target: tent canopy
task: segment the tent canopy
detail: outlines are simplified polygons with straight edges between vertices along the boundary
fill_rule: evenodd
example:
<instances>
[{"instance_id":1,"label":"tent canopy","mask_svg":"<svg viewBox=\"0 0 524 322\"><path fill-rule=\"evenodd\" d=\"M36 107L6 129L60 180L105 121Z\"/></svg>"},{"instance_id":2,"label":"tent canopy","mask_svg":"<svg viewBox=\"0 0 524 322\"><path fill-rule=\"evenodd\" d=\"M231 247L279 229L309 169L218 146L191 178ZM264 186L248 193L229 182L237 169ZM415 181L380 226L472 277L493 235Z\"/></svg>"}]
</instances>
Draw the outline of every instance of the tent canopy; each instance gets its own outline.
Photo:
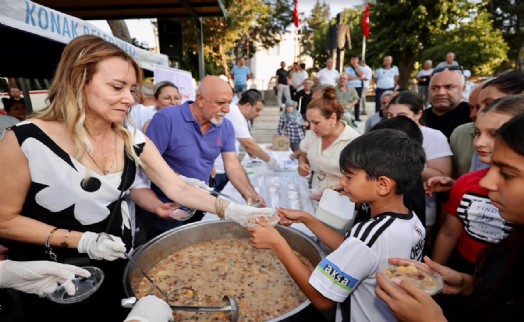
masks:
<instances>
[{"instance_id":1,"label":"tent canopy","mask_svg":"<svg viewBox=\"0 0 524 322\"><path fill-rule=\"evenodd\" d=\"M155 65L169 66L169 61L166 55L153 53L134 46L115 37L80 19L26 0L0 0L0 34L4 42L3 48L0 52L0 70L4 76L31 77L49 77L53 75L63 49L72 39L85 34L93 34L101 37L108 41L116 44L127 52L145 69L153 70Z\"/></svg>"},{"instance_id":2,"label":"tent canopy","mask_svg":"<svg viewBox=\"0 0 524 322\"><path fill-rule=\"evenodd\" d=\"M82 19L118 19L141 18L185 18L193 16L202 17L206 17L225 16L225 11L223 6L221 0L116 0L36 0L35 2L45 6Z\"/></svg>"}]
</instances>

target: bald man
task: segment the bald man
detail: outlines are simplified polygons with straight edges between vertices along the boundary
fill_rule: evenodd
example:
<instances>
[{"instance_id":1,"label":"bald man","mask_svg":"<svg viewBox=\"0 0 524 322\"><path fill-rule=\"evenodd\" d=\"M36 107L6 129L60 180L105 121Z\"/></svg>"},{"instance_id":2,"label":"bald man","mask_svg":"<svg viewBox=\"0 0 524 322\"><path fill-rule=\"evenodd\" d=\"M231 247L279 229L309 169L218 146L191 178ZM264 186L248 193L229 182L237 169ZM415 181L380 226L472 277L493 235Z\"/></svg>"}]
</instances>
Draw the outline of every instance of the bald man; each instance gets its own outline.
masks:
<instances>
[{"instance_id":1,"label":"bald man","mask_svg":"<svg viewBox=\"0 0 524 322\"><path fill-rule=\"evenodd\" d=\"M225 168L233 185L247 201L259 201L265 206L263 198L256 193L239 161L236 153L234 128L231 122L223 117L229 112L229 105L233 97L233 92L228 83L216 76L206 76L200 83L197 89L195 101L188 101L181 105L162 109L156 113L147 129L146 134L154 143L166 161L174 171L186 177L199 179L207 183L212 170L215 159L221 154L223 159ZM148 238L152 235L159 234L172 228L182 225L184 222L162 219L156 216L152 216L152 226L148 234ZM156 186L152 185L152 189L163 202L172 202Z\"/></svg>"}]
</instances>

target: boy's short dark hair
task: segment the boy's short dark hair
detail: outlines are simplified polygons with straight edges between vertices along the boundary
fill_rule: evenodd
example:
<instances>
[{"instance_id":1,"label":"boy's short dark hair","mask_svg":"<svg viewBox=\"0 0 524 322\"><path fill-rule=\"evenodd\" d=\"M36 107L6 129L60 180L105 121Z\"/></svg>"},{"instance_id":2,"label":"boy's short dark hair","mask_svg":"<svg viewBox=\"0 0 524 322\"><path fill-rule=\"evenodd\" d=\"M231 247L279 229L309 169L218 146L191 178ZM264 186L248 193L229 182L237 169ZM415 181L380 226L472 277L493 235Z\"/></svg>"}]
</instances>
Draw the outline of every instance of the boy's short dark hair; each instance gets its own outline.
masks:
<instances>
[{"instance_id":1,"label":"boy's short dark hair","mask_svg":"<svg viewBox=\"0 0 524 322\"><path fill-rule=\"evenodd\" d=\"M396 182L396 188L395 192L400 195L408 191L417 181L421 174L426 162L425 153L421 144L412 139L402 132L397 130L389 129L379 129L360 136L348 144L341 153L339 163L341 172L345 173L357 170L365 170L368 180L376 180L381 176L386 176Z\"/></svg>"}]
</instances>

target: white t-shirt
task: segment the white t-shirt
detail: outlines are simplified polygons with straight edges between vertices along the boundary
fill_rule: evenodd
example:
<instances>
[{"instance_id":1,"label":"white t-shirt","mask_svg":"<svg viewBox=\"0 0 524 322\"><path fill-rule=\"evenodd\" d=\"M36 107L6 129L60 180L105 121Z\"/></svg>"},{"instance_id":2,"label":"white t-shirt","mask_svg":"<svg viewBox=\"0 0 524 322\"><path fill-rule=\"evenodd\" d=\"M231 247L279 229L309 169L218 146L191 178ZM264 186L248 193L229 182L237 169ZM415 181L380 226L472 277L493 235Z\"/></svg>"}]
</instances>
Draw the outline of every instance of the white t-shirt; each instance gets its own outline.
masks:
<instances>
[{"instance_id":1,"label":"white t-shirt","mask_svg":"<svg viewBox=\"0 0 524 322\"><path fill-rule=\"evenodd\" d=\"M249 138L253 138L249 130L249 126L247 121L236 104L229 104L230 111L226 114L225 118L231 121L235 131L235 138L238 139ZM223 160L220 154L215 161L214 166L215 164L216 173L222 174L225 173L224 165ZM235 142L237 155L239 153L240 145L239 141L237 139Z\"/></svg>"},{"instance_id":2,"label":"white t-shirt","mask_svg":"<svg viewBox=\"0 0 524 322\"><path fill-rule=\"evenodd\" d=\"M439 158L453 155L447 139L441 131L433 129L428 127L423 126L420 128L423 136L423 143L422 145L425 152L427 161ZM426 204L426 225L431 226L435 224L437 215L437 210L436 195L434 194L431 196L425 196Z\"/></svg>"},{"instance_id":3,"label":"white t-shirt","mask_svg":"<svg viewBox=\"0 0 524 322\"><path fill-rule=\"evenodd\" d=\"M427 161L439 158L453 155L450 147L446 137L441 131L437 130L424 126L420 127L423 137L423 143L422 145L425 152Z\"/></svg>"},{"instance_id":4,"label":"white t-shirt","mask_svg":"<svg viewBox=\"0 0 524 322\"><path fill-rule=\"evenodd\" d=\"M348 234L347 239L335 250L319 263L309 279L309 283L324 296L340 304L343 313L347 314L350 305L351 316L350 320L355 322L366 321L380 322L385 321L396 321L391 311L385 303L376 296L375 291L377 284L375 276L378 271L388 265L388 258L394 257L405 258L421 261L425 235L425 229L417 216L412 213L408 215L403 215L392 213L384 213L367 221L356 224Z\"/></svg>"},{"instance_id":5,"label":"white t-shirt","mask_svg":"<svg viewBox=\"0 0 524 322\"><path fill-rule=\"evenodd\" d=\"M136 128L142 131L144 126L147 121L151 120L153 116L156 112L155 105L145 106L141 104L137 104L131 108L130 114L135 124Z\"/></svg>"},{"instance_id":6,"label":"white t-shirt","mask_svg":"<svg viewBox=\"0 0 524 322\"><path fill-rule=\"evenodd\" d=\"M384 89L394 88L395 84L394 77L399 75L399 71L397 67L398 66L393 66L392 65L390 69L380 68L375 71L375 78L377 78L377 88Z\"/></svg>"},{"instance_id":7,"label":"white t-shirt","mask_svg":"<svg viewBox=\"0 0 524 322\"><path fill-rule=\"evenodd\" d=\"M326 68L323 68L318 72L316 76L318 80L320 85L329 85L336 86L339 78L340 78L340 74L337 70L333 69L330 70Z\"/></svg>"},{"instance_id":8,"label":"white t-shirt","mask_svg":"<svg viewBox=\"0 0 524 322\"><path fill-rule=\"evenodd\" d=\"M294 71L291 72L291 85L293 85L297 91L301 90L305 87L302 86L298 87L296 87L302 83L309 77L307 72L304 70L300 70L296 72Z\"/></svg>"},{"instance_id":9,"label":"white t-shirt","mask_svg":"<svg viewBox=\"0 0 524 322\"><path fill-rule=\"evenodd\" d=\"M312 188L321 190L339 183L342 173L340 172L339 159L341 151L353 140L361 135L355 130L344 122L345 128L336 140L327 148L321 152L322 139L312 131L307 131L305 137L300 144L300 150L306 153L310 167L315 173L313 177Z\"/></svg>"},{"instance_id":10,"label":"white t-shirt","mask_svg":"<svg viewBox=\"0 0 524 322\"><path fill-rule=\"evenodd\" d=\"M371 68L369 66L365 65L361 66L360 67L363 72L363 75L366 80L363 80L363 86L364 88L368 88L370 84L371 80L373 76L373 72Z\"/></svg>"},{"instance_id":11,"label":"white t-shirt","mask_svg":"<svg viewBox=\"0 0 524 322\"><path fill-rule=\"evenodd\" d=\"M428 70L423 69L419 71L416 77L419 78L426 76L431 76L431 75L433 71L433 69L430 69Z\"/></svg>"}]
</instances>

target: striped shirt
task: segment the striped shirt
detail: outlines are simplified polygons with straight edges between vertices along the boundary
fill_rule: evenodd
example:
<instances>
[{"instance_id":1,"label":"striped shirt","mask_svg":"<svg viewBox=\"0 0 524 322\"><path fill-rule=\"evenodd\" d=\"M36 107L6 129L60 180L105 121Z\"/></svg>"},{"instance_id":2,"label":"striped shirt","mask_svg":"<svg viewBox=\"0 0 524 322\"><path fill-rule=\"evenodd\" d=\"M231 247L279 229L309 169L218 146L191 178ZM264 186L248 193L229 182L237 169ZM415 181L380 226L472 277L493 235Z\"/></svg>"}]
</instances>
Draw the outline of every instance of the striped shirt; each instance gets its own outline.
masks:
<instances>
[{"instance_id":1,"label":"striped shirt","mask_svg":"<svg viewBox=\"0 0 524 322\"><path fill-rule=\"evenodd\" d=\"M387 305L375 296L376 281L375 277L377 272L388 265L388 258L397 257L421 260L425 234L425 230L419 219L412 213L406 214L384 213L367 221L356 224L348 233L343 244L320 262L312 274L309 281L311 285L326 297L341 304L343 321L396 321Z\"/></svg>"}]
</instances>

